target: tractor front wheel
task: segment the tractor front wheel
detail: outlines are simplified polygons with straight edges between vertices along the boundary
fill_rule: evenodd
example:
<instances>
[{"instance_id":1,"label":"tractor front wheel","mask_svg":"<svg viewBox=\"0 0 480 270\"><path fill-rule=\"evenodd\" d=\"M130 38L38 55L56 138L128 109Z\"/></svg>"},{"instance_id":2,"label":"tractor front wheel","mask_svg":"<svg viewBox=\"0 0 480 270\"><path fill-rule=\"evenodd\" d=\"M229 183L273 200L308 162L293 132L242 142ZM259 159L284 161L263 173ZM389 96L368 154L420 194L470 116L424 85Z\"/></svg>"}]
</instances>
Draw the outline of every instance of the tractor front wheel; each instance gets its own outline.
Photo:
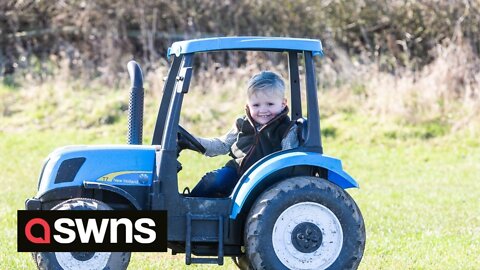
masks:
<instances>
[{"instance_id":1,"label":"tractor front wheel","mask_svg":"<svg viewBox=\"0 0 480 270\"><path fill-rule=\"evenodd\" d=\"M365 243L365 231L363 218L357 206L351 197L340 187L324 179L313 177L294 177L283 181L271 187L259 196L248 215L245 230L245 236L246 253L253 269L357 269L363 254Z\"/></svg>"},{"instance_id":2,"label":"tractor front wheel","mask_svg":"<svg viewBox=\"0 0 480 270\"><path fill-rule=\"evenodd\" d=\"M122 270L126 269L129 263L131 254L130 252L33 252L32 256L39 270L61 269L66 270L100 269L117 269ZM85 198L75 198L62 202L51 209L54 210L112 210L112 208L103 202L97 200Z\"/></svg>"}]
</instances>

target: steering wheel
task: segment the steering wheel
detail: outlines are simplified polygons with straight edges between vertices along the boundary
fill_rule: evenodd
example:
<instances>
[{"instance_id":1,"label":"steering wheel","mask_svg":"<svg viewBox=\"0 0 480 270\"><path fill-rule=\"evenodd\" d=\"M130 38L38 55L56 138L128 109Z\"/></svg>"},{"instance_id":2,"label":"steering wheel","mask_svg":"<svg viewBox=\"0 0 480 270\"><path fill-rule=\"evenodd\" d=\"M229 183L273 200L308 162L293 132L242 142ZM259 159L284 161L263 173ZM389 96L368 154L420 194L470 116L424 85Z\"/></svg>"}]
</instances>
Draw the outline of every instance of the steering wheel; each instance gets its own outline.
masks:
<instances>
[{"instance_id":1,"label":"steering wheel","mask_svg":"<svg viewBox=\"0 0 480 270\"><path fill-rule=\"evenodd\" d=\"M184 149L188 149L199 152L203 154L206 152L206 149L202 146L198 140L185 129L180 125L178 125L177 148L178 147L179 148L179 152Z\"/></svg>"}]
</instances>

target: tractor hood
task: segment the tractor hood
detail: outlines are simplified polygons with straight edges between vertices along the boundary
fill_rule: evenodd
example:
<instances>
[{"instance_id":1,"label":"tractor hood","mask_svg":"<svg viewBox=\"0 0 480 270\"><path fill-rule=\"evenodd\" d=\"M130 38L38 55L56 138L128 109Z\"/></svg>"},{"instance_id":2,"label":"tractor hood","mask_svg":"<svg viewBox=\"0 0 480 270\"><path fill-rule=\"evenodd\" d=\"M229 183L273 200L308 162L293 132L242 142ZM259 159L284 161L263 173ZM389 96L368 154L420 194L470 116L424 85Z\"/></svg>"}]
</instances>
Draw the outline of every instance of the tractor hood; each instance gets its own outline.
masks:
<instances>
[{"instance_id":1,"label":"tractor hood","mask_svg":"<svg viewBox=\"0 0 480 270\"><path fill-rule=\"evenodd\" d=\"M48 156L43 167L38 186L37 198L41 197L47 191L58 188L76 186L82 186L84 182L96 182L107 183L111 185L125 185L148 186L152 183L155 161L155 150L156 146L130 145L99 145L97 146L68 146L57 149Z\"/></svg>"}]
</instances>

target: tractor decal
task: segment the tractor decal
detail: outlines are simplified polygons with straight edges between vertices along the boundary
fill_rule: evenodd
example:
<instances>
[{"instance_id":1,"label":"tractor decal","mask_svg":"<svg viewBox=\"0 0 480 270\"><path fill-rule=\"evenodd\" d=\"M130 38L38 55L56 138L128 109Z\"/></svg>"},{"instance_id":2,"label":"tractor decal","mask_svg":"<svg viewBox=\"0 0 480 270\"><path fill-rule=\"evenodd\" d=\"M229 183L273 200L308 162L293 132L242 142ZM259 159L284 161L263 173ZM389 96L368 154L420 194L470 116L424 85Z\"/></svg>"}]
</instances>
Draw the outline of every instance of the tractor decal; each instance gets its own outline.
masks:
<instances>
[{"instance_id":1,"label":"tractor decal","mask_svg":"<svg viewBox=\"0 0 480 270\"><path fill-rule=\"evenodd\" d=\"M95 180L101 182L109 182L130 185L128 184L139 185L148 185L148 184L152 178L152 171L118 171L120 172L115 172L104 175Z\"/></svg>"}]
</instances>

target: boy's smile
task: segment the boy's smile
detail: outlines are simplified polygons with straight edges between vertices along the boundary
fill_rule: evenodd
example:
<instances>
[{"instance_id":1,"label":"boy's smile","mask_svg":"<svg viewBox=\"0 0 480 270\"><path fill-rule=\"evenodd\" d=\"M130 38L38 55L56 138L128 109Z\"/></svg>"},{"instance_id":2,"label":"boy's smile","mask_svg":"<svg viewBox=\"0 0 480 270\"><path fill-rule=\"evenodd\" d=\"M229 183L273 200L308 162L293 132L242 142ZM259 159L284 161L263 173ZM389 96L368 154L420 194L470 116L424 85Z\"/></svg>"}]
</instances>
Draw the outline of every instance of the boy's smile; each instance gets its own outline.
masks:
<instances>
[{"instance_id":1,"label":"boy's smile","mask_svg":"<svg viewBox=\"0 0 480 270\"><path fill-rule=\"evenodd\" d=\"M257 92L248 98L247 105L249 109L251 116L255 122L262 125L266 124L281 112L282 112L286 105L286 99L279 96L271 93Z\"/></svg>"}]
</instances>

